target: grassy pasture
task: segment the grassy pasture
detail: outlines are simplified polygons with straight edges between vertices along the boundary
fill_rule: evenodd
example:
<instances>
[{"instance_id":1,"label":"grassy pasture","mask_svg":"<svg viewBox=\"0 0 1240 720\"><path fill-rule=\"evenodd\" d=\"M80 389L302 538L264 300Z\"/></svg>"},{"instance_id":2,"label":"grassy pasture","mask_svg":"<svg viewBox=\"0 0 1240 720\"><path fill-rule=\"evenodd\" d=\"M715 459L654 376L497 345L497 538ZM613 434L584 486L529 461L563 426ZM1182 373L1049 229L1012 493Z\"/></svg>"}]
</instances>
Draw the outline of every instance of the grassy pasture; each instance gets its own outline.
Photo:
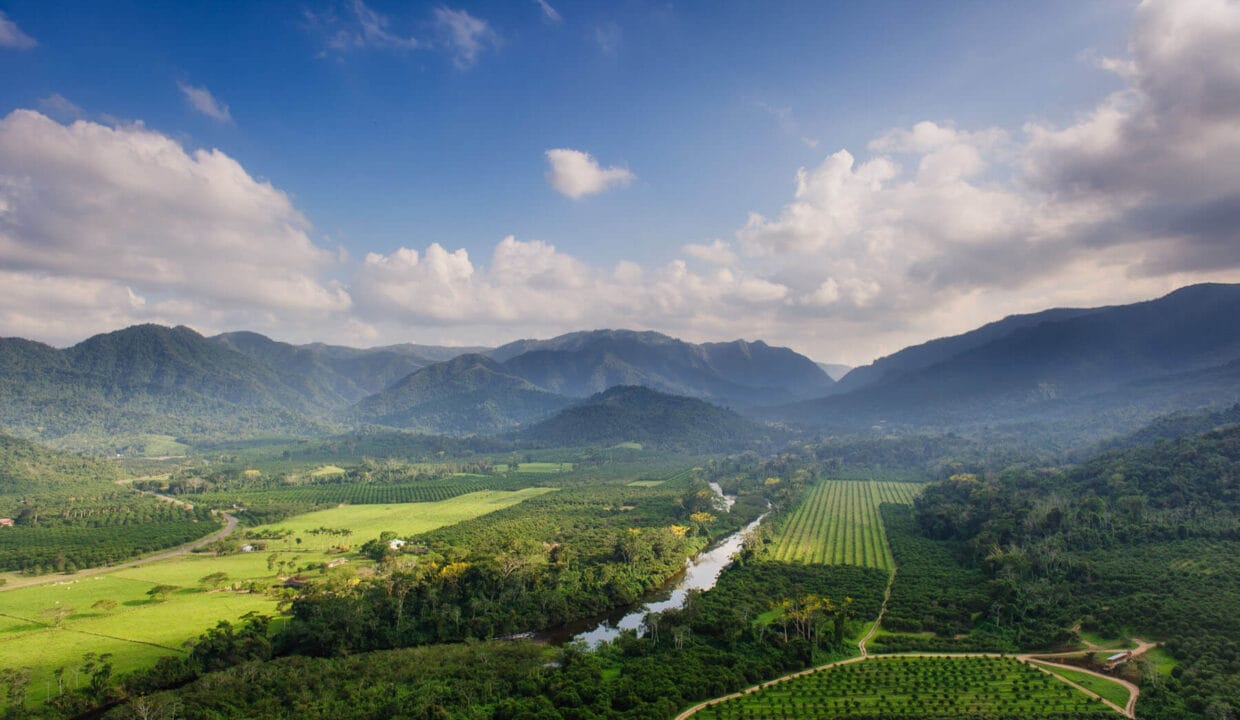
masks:
<instances>
[{"instance_id":1,"label":"grassy pasture","mask_svg":"<svg viewBox=\"0 0 1240 720\"><path fill-rule=\"evenodd\" d=\"M55 685L52 674L58 667L78 668L85 653L111 653L116 672L127 672L152 664L160 655L185 653L182 644L223 620L235 621L250 611L274 614L277 600L260 593L203 590L198 580L214 573L226 573L229 585L255 580L265 585L275 582L277 570L268 569L268 559L273 553L287 564L287 571L319 564L333 556L325 553L326 545L339 543L342 539L308 535L307 531L321 527L350 528L354 534L344 542L356 545L388 529L411 536L508 507L546 492L549 488L532 488L513 492L483 491L441 501L398 505L355 505L310 513L255 530L289 529L295 534L285 540L269 541L262 551L221 556L190 555L103 574L0 592L0 667L32 667L31 702L40 702ZM178 587L160 602L146 593L158 584ZM51 609L73 608L57 625ZM99 601L110 601L114 607L94 607Z\"/></svg>"},{"instance_id":2,"label":"grassy pasture","mask_svg":"<svg viewBox=\"0 0 1240 720\"><path fill-rule=\"evenodd\" d=\"M772 685L752 693L708 706L694 716L701 720L740 720L746 718L876 718L933 720L962 717L1081 718L1115 718L1117 714L1094 699L1044 673L1014 659L993 657L939 657L935 658L887 657L845 664Z\"/></svg>"},{"instance_id":3,"label":"grassy pasture","mask_svg":"<svg viewBox=\"0 0 1240 720\"><path fill-rule=\"evenodd\" d=\"M627 486L631 487L650 488L661 486L666 481L662 480L637 480L627 483Z\"/></svg>"},{"instance_id":4,"label":"grassy pasture","mask_svg":"<svg viewBox=\"0 0 1240 720\"><path fill-rule=\"evenodd\" d=\"M771 558L778 561L829 564L846 564L890 570L893 564L878 507L883 503L911 504L916 486L904 482L850 481L823 481L810 488L802 502L786 517L775 535Z\"/></svg>"},{"instance_id":5,"label":"grassy pasture","mask_svg":"<svg viewBox=\"0 0 1240 720\"><path fill-rule=\"evenodd\" d=\"M349 505L300 515L269 527L279 530L290 530L297 534L321 527L348 528L353 531L353 538L364 539L375 537L385 531L392 531L400 535L417 535L440 527L476 517L512 506L525 500L551 491L551 488L528 488L515 491L499 491L495 490L476 492L433 503L414 503L383 505Z\"/></svg>"},{"instance_id":6,"label":"grassy pasture","mask_svg":"<svg viewBox=\"0 0 1240 720\"><path fill-rule=\"evenodd\" d=\"M1128 689L1116 682L1100 678L1088 673L1051 666L1039 665L1043 669L1077 684L1095 693L1120 707L1125 707L1131 694Z\"/></svg>"}]
</instances>

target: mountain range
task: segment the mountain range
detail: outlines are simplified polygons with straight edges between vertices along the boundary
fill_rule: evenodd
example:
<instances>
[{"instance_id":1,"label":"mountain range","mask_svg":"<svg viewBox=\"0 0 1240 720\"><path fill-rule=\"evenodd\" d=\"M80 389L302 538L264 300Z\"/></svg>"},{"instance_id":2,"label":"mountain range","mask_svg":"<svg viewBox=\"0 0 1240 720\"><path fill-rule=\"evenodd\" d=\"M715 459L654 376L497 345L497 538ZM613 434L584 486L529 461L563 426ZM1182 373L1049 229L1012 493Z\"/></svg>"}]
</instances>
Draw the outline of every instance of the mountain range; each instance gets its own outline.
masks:
<instances>
[{"instance_id":1,"label":"mountain range","mask_svg":"<svg viewBox=\"0 0 1240 720\"><path fill-rule=\"evenodd\" d=\"M763 416L831 431L875 426L964 427L1003 422L1055 421L1105 413L1129 413L1134 423L1167 411L1230 404L1240 400L1240 285L1205 284L1187 287L1155 300L1128 305L1086 309L1056 309L1029 315L1013 316L962 335L940 339L906 349L849 372L826 397L764 410Z\"/></svg>"},{"instance_id":2,"label":"mountain range","mask_svg":"<svg viewBox=\"0 0 1240 720\"><path fill-rule=\"evenodd\" d=\"M1064 308L1006 318L966 333L914 346L847 372L836 383L822 366L789 349L750 341L692 344L654 332L599 330L514 342L495 348L457 348L407 344L365 349L320 344L292 345L246 331L206 337L187 327L137 326L95 336L64 350L20 338L0 339L0 430L69 447L117 448L117 437L159 435L190 442L268 436L318 436L367 428L456 435L495 435L545 442L534 428L561 415L556 437L592 437L587 427L569 433L572 423L595 422L626 428L632 439L643 434L631 410L636 407L670 407L664 396L682 396L701 401L669 412L679 417L698 415L702 427L741 427L714 412L722 408L812 433L848 433L874 428L944 430L1040 423L1071 432L1102 419L1120 433L1167 412L1216 408L1240 402L1240 284L1191 286L1146 303L1087 309ZM660 394L657 404L650 395L606 395L615 387L641 387Z\"/></svg>"}]
</instances>

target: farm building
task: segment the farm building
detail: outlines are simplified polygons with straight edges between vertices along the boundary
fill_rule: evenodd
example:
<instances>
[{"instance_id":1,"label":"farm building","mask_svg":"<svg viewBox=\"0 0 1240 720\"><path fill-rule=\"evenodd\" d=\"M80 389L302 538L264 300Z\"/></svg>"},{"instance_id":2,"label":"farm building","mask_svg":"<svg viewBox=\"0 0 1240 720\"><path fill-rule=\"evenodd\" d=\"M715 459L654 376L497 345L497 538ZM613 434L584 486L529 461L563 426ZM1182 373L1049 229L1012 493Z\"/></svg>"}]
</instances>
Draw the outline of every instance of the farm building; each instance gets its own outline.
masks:
<instances>
[{"instance_id":1,"label":"farm building","mask_svg":"<svg viewBox=\"0 0 1240 720\"><path fill-rule=\"evenodd\" d=\"M1132 655L1131 651L1124 651L1110 656L1107 658L1104 666L1106 670L1111 670L1120 665L1128 661Z\"/></svg>"},{"instance_id":2,"label":"farm building","mask_svg":"<svg viewBox=\"0 0 1240 720\"><path fill-rule=\"evenodd\" d=\"M10 518L0 518L0 527L14 527L14 520Z\"/></svg>"},{"instance_id":3,"label":"farm building","mask_svg":"<svg viewBox=\"0 0 1240 720\"><path fill-rule=\"evenodd\" d=\"M388 546L390 550L397 551L401 550L407 543L404 539L393 539L389 541Z\"/></svg>"}]
</instances>

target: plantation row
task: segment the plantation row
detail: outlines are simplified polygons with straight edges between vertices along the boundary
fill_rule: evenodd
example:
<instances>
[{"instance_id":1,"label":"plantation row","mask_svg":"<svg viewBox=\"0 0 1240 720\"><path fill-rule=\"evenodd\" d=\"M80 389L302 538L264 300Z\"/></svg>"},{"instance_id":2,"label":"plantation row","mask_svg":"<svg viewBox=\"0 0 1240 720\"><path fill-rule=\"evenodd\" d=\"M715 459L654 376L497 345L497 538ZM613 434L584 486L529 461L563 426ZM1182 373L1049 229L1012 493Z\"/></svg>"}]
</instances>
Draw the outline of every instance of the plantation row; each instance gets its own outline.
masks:
<instances>
[{"instance_id":1,"label":"plantation row","mask_svg":"<svg viewBox=\"0 0 1240 720\"><path fill-rule=\"evenodd\" d=\"M531 485L528 478L493 478L471 477L390 485L379 484L318 485L292 487L285 489L268 489L251 491L209 492L194 495L191 501L198 505L215 508L300 505L309 507L345 504L395 504L442 501L464 494L486 490L514 490Z\"/></svg>"},{"instance_id":2,"label":"plantation row","mask_svg":"<svg viewBox=\"0 0 1240 720\"><path fill-rule=\"evenodd\" d=\"M879 508L882 503L911 504L916 485L904 483L864 481L823 481L810 489L804 500L786 519L776 536L770 558L779 561L830 564L846 564L890 570L892 562L886 543Z\"/></svg>"},{"instance_id":3,"label":"plantation row","mask_svg":"<svg viewBox=\"0 0 1240 720\"><path fill-rule=\"evenodd\" d=\"M88 526L22 527L0 530L0 570L41 574L49 572L64 572L120 562L141 554L157 551L192 541L218 529L219 524L205 514L200 521L194 514L181 511L178 519L156 522L95 527Z\"/></svg>"},{"instance_id":4,"label":"plantation row","mask_svg":"<svg viewBox=\"0 0 1240 720\"><path fill-rule=\"evenodd\" d=\"M755 692L708 706L695 715L701 720L736 720L747 718L903 718L911 719L980 717L991 718L1108 718L1116 715L1096 700L1036 669L1011 658L950 657L936 658L877 658L843 665L766 687Z\"/></svg>"}]
</instances>

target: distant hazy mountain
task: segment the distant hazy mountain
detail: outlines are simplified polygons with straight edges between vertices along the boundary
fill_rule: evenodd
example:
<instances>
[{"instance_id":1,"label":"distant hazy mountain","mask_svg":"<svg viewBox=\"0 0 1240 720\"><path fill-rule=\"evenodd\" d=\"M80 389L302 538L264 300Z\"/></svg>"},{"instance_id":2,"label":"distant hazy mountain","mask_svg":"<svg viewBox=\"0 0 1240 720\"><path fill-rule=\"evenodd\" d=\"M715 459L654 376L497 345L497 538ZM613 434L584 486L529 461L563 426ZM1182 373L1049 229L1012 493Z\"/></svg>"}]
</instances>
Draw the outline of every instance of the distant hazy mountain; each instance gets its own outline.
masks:
<instances>
[{"instance_id":1,"label":"distant hazy mountain","mask_svg":"<svg viewBox=\"0 0 1240 720\"><path fill-rule=\"evenodd\" d=\"M817 365L833 380L837 383L853 369L853 366L841 364L817 362Z\"/></svg>"},{"instance_id":2,"label":"distant hazy mountain","mask_svg":"<svg viewBox=\"0 0 1240 720\"><path fill-rule=\"evenodd\" d=\"M362 349L318 343L298 345L280 342L252 332L232 332L215 336L210 339L262 362L271 367L292 370L305 376L308 383L329 389L340 398L332 407L342 407L356 402L366 396L384 389L417 369L464 354L483 351L487 348L430 346L407 344Z\"/></svg>"},{"instance_id":3,"label":"distant hazy mountain","mask_svg":"<svg viewBox=\"0 0 1240 720\"><path fill-rule=\"evenodd\" d=\"M547 340L524 340L499 347L489 355L511 372L546 390L569 396L585 397L617 385L639 385L670 393L700 398L721 404L744 406L767 405L820 396L829 391L834 382L809 359L789 349L740 340L723 343L691 344L658 333L623 330L601 330L574 333Z\"/></svg>"},{"instance_id":4,"label":"distant hazy mountain","mask_svg":"<svg viewBox=\"0 0 1240 720\"><path fill-rule=\"evenodd\" d=\"M1240 285L1200 285L1185 288L1154 301L1088 310L1060 310L1010 318L967 334L920 345L853 371L840 384L843 393L787 407L773 415L813 426L858 428L881 422L927 425L953 425L1091 413L1129 408L1138 414L1237 401L1240 392Z\"/></svg>"},{"instance_id":5,"label":"distant hazy mountain","mask_svg":"<svg viewBox=\"0 0 1240 720\"><path fill-rule=\"evenodd\" d=\"M365 423L437 433L460 434L487 434L510 429L528 420L544 417L570 403L571 399L546 391L509 372L500 364L482 355L470 354L425 367L412 373L385 390L364 399L353 408L350 418Z\"/></svg>"},{"instance_id":6,"label":"distant hazy mountain","mask_svg":"<svg viewBox=\"0 0 1240 720\"><path fill-rule=\"evenodd\" d=\"M617 386L595 395L513 435L522 444L553 446L611 446L625 442L637 442L647 446L669 449L701 451L731 449L750 445L762 439L782 434L730 411L697 399L671 395L636 386Z\"/></svg>"}]
</instances>

